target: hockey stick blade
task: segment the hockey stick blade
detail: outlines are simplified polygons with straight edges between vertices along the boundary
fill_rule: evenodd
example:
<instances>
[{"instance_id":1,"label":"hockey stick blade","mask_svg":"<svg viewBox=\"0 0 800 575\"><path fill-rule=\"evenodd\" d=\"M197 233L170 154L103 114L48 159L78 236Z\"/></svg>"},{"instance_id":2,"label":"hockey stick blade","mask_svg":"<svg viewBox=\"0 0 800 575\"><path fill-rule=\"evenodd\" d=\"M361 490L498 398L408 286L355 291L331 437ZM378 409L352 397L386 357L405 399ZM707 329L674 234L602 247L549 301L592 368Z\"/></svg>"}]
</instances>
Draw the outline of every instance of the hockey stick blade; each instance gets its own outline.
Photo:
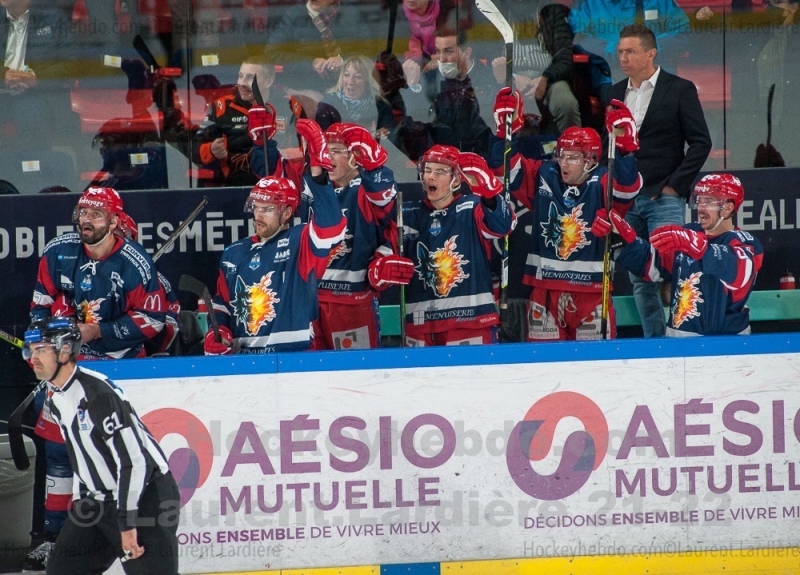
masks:
<instances>
[{"instance_id":1,"label":"hockey stick blade","mask_svg":"<svg viewBox=\"0 0 800 575\"><path fill-rule=\"evenodd\" d=\"M187 226L196 219L196 218L208 203L209 201L208 197L204 196L199 205L195 209L176 229L152 257L153 262L156 262L176 240L178 237Z\"/></svg>"},{"instance_id":2,"label":"hockey stick blade","mask_svg":"<svg viewBox=\"0 0 800 575\"><path fill-rule=\"evenodd\" d=\"M23 348L23 341L9 333L2 330L0 330L0 339L15 346L19 348Z\"/></svg>"},{"instance_id":3,"label":"hockey stick blade","mask_svg":"<svg viewBox=\"0 0 800 575\"><path fill-rule=\"evenodd\" d=\"M187 274L183 274L179 280L178 289L184 291L188 292L203 298L209 308L208 317L217 342L221 342L218 323L213 310L213 304L210 293L206 285L199 280Z\"/></svg>"},{"instance_id":4,"label":"hockey stick blade","mask_svg":"<svg viewBox=\"0 0 800 575\"><path fill-rule=\"evenodd\" d=\"M152 69L152 71L158 70L160 67L151 51L141 36L138 33L133 40L133 47L139 55L144 61L146 65Z\"/></svg>"},{"instance_id":5,"label":"hockey stick blade","mask_svg":"<svg viewBox=\"0 0 800 575\"><path fill-rule=\"evenodd\" d=\"M46 386L46 381L40 381L36 386L12 413L9 418L8 423L9 446L11 451L12 458L17 469L21 471L27 470L30 466L30 462L27 453L24 442L22 430L22 421L24 413L33 400L37 393Z\"/></svg>"},{"instance_id":6,"label":"hockey stick blade","mask_svg":"<svg viewBox=\"0 0 800 575\"><path fill-rule=\"evenodd\" d=\"M251 85L251 89L253 93L254 98L257 104L262 107L264 106L264 100L257 81L257 74L254 74L253 80Z\"/></svg>"},{"instance_id":7,"label":"hockey stick blade","mask_svg":"<svg viewBox=\"0 0 800 575\"><path fill-rule=\"evenodd\" d=\"M505 43L509 44L513 43L513 31L510 25L506 19L491 0L475 0L475 5L478 9L492 24L500 33Z\"/></svg>"}]
</instances>

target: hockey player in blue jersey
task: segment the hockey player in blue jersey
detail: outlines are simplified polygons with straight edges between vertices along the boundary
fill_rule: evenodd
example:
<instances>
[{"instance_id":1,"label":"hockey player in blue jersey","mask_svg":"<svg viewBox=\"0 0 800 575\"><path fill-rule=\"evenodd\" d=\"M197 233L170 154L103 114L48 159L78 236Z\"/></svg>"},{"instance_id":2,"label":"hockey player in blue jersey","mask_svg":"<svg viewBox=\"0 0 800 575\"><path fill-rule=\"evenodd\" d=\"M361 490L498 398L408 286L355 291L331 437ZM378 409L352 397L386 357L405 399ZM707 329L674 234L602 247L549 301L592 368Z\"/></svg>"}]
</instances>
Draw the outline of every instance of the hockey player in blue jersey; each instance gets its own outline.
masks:
<instances>
[{"instance_id":1,"label":"hockey player in blue jersey","mask_svg":"<svg viewBox=\"0 0 800 575\"><path fill-rule=\"evenodd\" d=\"M406 346L465 345L496 343L499 320L493 292L489 261L492 241L507 236L515 226L516 219L507 201L500 194L503 186L492 173L484 159L473 153L461 153L453 146L434 145L421 158L418 166L426 199L403 206L405 251L413 260L415 272L406 292ZM462 181L468 182L469 188L462 191Z\"/></svg>"},{"instance_id":2,"label":"hockey player in blue jersey","mask_svg":"<svg viewBox=\"0 0 800 575\"><path fill-rule=\"evenodd\" d=\"M344 239L346 224L328 176L333 167L324 135L316 122L302 119L297 121L297 130L309 157L310 175L304 176L304 183L311 191L315 199L315 209L309 223L289 227L289 223L299 203L300 191L291 179L270 177L263 178L252 189L245 204L245 213L252 213L255 235L229 245L222 254L213 309L219 324L220 338L211 330L205 335L204 348L206 354L251 353L257 354L310 349L313 337L311 322L317 318L317 282L324 274L332 249Z\"/></svg>"},{"instance_id":3,"label":"hockey player in blue jersey","mask_svg":"<svg viewBox=\"0 0 800 575\"><path fill-rule=\"evenodd\" d=\"M613 101L607 118L607 128L619 132L616 139L618 154L615 166L612 206L605 206L608 169L599 165L602 148L600 136L591 128L570 127L559 136L553 161L532 160L516 154L512 157L512 193L533 215L529 244L522 283L532 286L527 312L527 341L587 340L600 339L604 238L612 231L609 210L623 217L642 184L633 152L638 149L636 130L631 114L622 102ZM498 93L495 109L498 136L504 136L507 116L512 114L512 133L522 127L522 101L517 92L505 88ZM492 137L492 158L502 158L503 137ZM609 307L608 325L611 336L615 335L614 307Z\"/></svg>"},{"instance_id":4,"label":"hockey player in blue jersey","mask_svg":"<svg viewBox=\"0 0 800 575\"><path fill-rule=\"evenodd\" d=\"M413 264L410 259L397 255L396 193L394 175L385 164L388 154L366 129L356 124L334 123L325 133L333 168L328 174L335 187L336 196L347 221L347 229L344 240L336 246L331 254L328 266L318 285L319 317L314 323L314 349L359 349L380 347L378 292L397 284L407 284L413 273ZM301 221L306 222L315 207L315 199L310 188L306 188L301 196Z\"/></svg>"},{"instance_id":5,"label":"hockey player in blue jersey","mask_svg":"<svg viewBox=\"0 0 800 575\"><path fill-rule=\"evenodd\" d=\"M763 260L763 248L759 241L747 232L735 228L732 217L744 201L744 189L738 178L729 174L708 174L695 185L689 205L697 211L697 222L683 226L669 225L658 228L650 235L649 243L637 237L633 231L619 234L629 243L620 251L616 261L634 273L649 281L664 281L671 283L671 297L666 332L667 336L721 335L750 334L749 313L746 303Z\"/></svg>"}]
</instances>

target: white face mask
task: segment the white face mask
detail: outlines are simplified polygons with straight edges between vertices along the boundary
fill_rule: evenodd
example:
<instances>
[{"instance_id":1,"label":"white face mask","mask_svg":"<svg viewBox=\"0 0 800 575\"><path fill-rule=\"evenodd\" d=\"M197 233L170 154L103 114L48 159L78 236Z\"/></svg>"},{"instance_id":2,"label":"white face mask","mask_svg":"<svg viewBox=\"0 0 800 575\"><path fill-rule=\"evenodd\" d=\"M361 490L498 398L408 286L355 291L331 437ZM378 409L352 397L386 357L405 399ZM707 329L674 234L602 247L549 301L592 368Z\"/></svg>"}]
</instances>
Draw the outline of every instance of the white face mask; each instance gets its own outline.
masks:
<instances>
[{"instance_id":1,"label":"white face mask","mask_svg":"<svg viewBox=\"0 0 800 575\"><path fill-rule=\"evenodd\" d=\"M440 72L445 78L450 79L456 79L460 77L460 72L457 62L443 62L439 61L438 64L438 68Z\"/></svg>"}]
</instances>

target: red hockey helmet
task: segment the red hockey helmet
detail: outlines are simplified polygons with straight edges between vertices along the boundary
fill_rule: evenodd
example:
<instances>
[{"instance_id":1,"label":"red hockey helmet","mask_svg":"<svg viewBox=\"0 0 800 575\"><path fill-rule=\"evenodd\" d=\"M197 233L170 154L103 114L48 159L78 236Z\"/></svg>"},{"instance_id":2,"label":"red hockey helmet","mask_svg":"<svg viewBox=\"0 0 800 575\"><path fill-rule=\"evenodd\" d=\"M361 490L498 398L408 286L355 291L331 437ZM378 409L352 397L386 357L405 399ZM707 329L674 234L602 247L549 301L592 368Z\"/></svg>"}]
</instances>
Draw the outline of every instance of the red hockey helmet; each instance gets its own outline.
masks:
<instances>
[{"instance_id":1,"label":"red hockey helmet","mask_svg":"<svg viewBox=\"0 0 800 575\"><path fill-rule=\"evenodd\" d=\"M137 241L138 237L138 226L131 216L130 216L125 212L120 212L118 215L118 226L114 232L118 231L121 236L132 241Z\"/></svg>"},{"instance_id":2,"label":"red hockey helmet","mask_svg":"<svg viewBox=\"0 0 800 575\"><path fill-rule=\"evenodd\" d=\"M344 133L349 125L341 122L337 122L330 125L325 132L325 137L328 143L334 143L345 144Z\"/></svg>"},{"instance_id":3,"label":"red hockey helmet","mask_svg":"<svg viewBox=\"0 0 800 575\"><path fill-rule=\"evenodd\" d=\"M289 178L267 177L260 179L251 190L244 207L245 213L252 213L254 202L267 202L290 207L293 214L299 204L299 200L300 194L295 184Z\"/></svg>"},{"instance_id":4,"label":"red hockey helmet","mask_svg":"<svg viewBox=\"0 0 800 575\"><path fill-rule=\"evenodd\" d=\"M460 153L458 149L452 146L442 145L434 145L425 152L420 159L418 165L418 169L421 175L423 171L426 163L431 162L446 165L452 168L454 173L457 173L459 166L459 157Z\"/></svg>"},{"instance_id":5,"label":"red hockey helmet","mask_svg":"<svg viewBox=\"0 0 800 575\"><path fill-rule=\"evenodd\" d=\"M109 187L91 186L81 195L73 212L73 223L79 223L79 214L82 209L86 209L103 210L113 215L119 216L123 211L123 202L117 191Z\"/></svg>"},{"instance_id":6,"label":"red hockey helmet","mask_svg":"<svg viewBox=\"0 0 800 575\"><path fill-rule=\"evenodd\" d=\"M557 159L562 151L579 151L583 153L585 158L594 160L596 163L601 156L602 144L600 137L594 129L590 128L573 127L566 128L558 138L554 157Z\"/></svg>"},{"instance_id":7,"label":"red hockey helmet","mask_svg":"<svg viewBox=\"0 0 800 575\"><path fill-rule=\"evenodd\" d=\"M730 174L721 173L723 174L710 174L703 177L694 187L690 200L690 205L693 207L697 206L698 196L711 196L721 201L731 201L734 205L734 213L740 207L744 199L744 190L741 182L737 177Z\"/></svg>"}]
</instances>

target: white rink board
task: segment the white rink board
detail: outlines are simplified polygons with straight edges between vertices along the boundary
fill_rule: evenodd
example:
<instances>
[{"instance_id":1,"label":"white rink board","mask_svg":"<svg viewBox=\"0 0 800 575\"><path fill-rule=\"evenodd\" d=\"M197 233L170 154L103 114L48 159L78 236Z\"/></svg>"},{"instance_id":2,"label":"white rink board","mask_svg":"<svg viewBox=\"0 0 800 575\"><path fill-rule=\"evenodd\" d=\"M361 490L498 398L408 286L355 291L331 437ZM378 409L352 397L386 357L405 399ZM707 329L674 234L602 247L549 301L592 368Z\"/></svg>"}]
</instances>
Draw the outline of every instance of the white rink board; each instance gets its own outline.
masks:
<instances>
[{"instance_id":1,"label":"white rink board","mask_svg":"<svg viewBox=\"0 0 800 575\"><path fill-rule=\"evenodd\" d=\"M800 354L780 354L339 371L117 381L151 428L156 409L177 408L203 423L192 432L168 434L160 441L169 458L177 450L208 437L214 445L207 476L181 511L181 573L547 556L593 555L730 548L798 546L800 471ZM587 428L596 448L576 464L591 471L558 470L569 436L578 446L565 452L583 453ZM533 469L514 480L506 455L509 438L528 446L532 438L536 461L514 457L513 469ZM259 511L259 488L263 507L275 506L277 489L283 490L283 506L278 512ZM512 431L537 401L533 420L521 433ZM234 533L241 539L245 531L257 542L228 542ZM423 423L413 435L405 428L416 421ZM324 510L332 501L334 486L338 486L338 503ZM627 436L628 454L619 453ZM172 468L179 480L184 469Z\"/></svg>"}]
</instances>

